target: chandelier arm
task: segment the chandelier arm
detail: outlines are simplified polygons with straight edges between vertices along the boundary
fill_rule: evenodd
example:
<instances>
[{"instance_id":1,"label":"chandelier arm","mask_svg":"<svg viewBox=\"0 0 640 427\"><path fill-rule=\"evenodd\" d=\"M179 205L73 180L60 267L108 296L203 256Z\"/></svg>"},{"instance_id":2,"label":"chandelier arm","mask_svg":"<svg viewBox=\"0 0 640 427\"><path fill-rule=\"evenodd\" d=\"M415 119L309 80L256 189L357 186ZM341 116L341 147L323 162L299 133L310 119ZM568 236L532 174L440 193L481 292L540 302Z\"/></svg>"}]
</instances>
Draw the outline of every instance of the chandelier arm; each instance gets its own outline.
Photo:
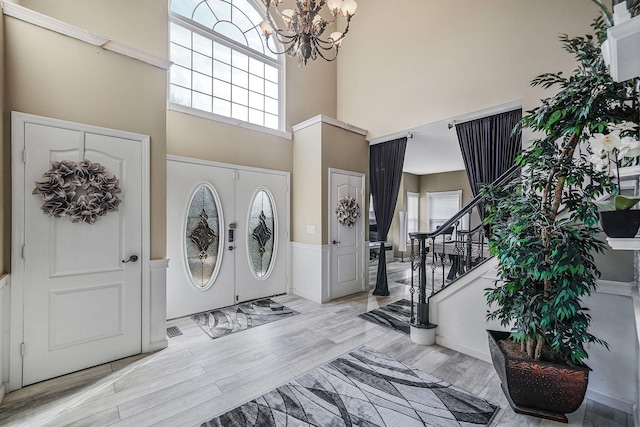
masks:
<instances>
[{"instance_id":1,"label":"chandelier arm","mask_svg":"<svg viewBox=\"0 0 640 427\"><path fill-rule=\"evenodd\" d=\"M330 59L324 55L320 49L315 49L314 52L317 52L318 55L328 62L332 62L333 61L337 58L338 54L338 50L336 47L335 51L335 55ZM323 48L323 50L328 51L332 49L327 49Z\"/></svg>"}]
</instances>

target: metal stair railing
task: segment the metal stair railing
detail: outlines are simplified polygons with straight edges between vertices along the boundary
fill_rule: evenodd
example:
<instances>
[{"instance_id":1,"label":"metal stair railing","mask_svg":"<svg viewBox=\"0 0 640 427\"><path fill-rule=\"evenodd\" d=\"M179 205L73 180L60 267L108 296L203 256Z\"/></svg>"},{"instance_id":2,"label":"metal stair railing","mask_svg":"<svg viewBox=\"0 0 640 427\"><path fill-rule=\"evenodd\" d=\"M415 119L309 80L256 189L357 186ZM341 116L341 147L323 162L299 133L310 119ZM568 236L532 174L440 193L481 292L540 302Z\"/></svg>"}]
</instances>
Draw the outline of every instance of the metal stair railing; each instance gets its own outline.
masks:
<instances>
[{"instance_id":1,"label":"metal stair railing","mask_svg":"<svg viewBox=\"0 0 640 427\"><path fill-rule=\"evenodd\" d=\"M486 226L482 222L483 197L479 194L451 218L432 232L409 233L411 249L410 255L411 265L411 280L410 284L411 306L411 323L417 325L425 325L429 324L427 299L449 286L455 281L479 266L491 257L489 251ZM514 165L492 183L491 186L504 186L519 174L520 166ZM430 296L427 298L427 264L430 268ZM417 313L414 313L414 295L417 289L418 294ZM417 288L414 284L414 271L417 271ZM428 253L431 253L431 259L428 265ZM442 275L436 273L439 267ZM436 278L441 281L437 287Z\"/></svg>"}]
</instances>

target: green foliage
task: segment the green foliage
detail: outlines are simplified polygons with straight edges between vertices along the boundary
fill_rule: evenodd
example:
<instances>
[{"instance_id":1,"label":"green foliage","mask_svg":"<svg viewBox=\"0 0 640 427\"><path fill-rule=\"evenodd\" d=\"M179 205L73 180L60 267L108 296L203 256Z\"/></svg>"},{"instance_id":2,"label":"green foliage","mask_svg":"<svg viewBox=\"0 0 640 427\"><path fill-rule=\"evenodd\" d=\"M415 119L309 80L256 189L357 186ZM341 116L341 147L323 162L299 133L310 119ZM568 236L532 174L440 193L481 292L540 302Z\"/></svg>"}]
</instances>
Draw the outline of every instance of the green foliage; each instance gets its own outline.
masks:
<instances>
[{"instance_id":1,"label":"green foliage","mask_svg":"<svg viewBox=\"0 0 640 427\"><path fill-rule=\"evenodd\" d=\"M593 253L604 251L605 246L597 237L599 232L597 208L592 201L614 189L606 173L595 170L587 159L587 150L581 146L591 133L600 132L609 124L624 120L637 122L637 95L634 81L619 83L612 81L601 55L600 44L607 32L601 17L594 24L596 35L571 38L565 35L560 38L565 50L574 55L578 65L571 76L566 77L559 73L546 73L535 78L531 85L559 89L555 96L542 100L541 106L526 113L521 125L544 135L519 154L516 161L522 171L521 177L502 188L489 187L484 189L486 215L483 221L491 227L490 248L499 261L499 279L493 288L486 289L485 296L492 309L486 317L499 320L503 326L512 326L512 340L541 344L546 358L580 366L588 356L584 345L594 342L608 347L606 343L588 332L591 319L581 301L594 290L600 274L594 262Z\"/></svg>"}]
</instances>

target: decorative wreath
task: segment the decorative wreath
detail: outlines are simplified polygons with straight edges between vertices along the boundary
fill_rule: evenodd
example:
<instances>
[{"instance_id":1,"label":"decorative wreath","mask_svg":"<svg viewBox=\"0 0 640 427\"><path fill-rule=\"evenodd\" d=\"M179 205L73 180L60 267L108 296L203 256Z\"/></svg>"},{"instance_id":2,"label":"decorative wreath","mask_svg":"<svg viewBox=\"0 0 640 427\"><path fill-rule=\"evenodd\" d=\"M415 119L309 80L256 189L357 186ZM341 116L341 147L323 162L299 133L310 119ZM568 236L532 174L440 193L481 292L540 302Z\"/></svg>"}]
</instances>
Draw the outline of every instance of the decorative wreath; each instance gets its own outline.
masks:
<instances>
[{"instance_id":1,"label":"decorative wreath","mask_svg":"<svg viewBox=\"0 0 640 427\"><path fill-rule=\"evenodd\" d=\"M121 191L118 179L113 175L108 173L104 166L85 159L80 162L70 161L52 162L52 168L43 174L43 180L35 183L36 187L31 194L41 194L45 202L41 208L46 215L58 218L67 215L71 217L72 223L81 222L92 224L103 216L110 212L118 211L118 207L121 202L119 195Z\"/></svg>"},{"instance_id":2,"label":"decorative wreath","mask_svg":"<svg viewBox=\"0 0 640 427\"><path fill-rule=\"evenodd\" d=\"M339 223L347 227L352 227L355 223L357 219L360 215L360 208L355 198L348 196L344 196L339 199L336 209L337 218Z\"/></svg>"}]
</instances>

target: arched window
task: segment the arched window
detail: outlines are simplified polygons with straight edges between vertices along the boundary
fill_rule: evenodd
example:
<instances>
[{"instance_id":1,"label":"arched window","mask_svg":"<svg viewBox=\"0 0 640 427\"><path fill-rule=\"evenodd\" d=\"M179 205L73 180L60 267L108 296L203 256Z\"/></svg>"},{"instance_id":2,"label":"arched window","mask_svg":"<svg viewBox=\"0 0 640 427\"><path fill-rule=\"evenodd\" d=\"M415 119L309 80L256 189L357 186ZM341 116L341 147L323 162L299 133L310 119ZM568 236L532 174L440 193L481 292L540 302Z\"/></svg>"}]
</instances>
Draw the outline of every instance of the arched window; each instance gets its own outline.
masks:
<instances>
[{"instance_id":1,"label":"arched window","mask_svg":"<svg viewBox=\"0 0 640 427\"><path fill-rule=\"evenodd\" d=\"M221 116L277 130L282 130L282 61L280 57L270 52L266 46L259 25L263 18L252 0L172 0L170 8L170 58L173 63L170 71L169 88L170 103L202 111L217 116Z\"/></svg>"}]
</instances>

